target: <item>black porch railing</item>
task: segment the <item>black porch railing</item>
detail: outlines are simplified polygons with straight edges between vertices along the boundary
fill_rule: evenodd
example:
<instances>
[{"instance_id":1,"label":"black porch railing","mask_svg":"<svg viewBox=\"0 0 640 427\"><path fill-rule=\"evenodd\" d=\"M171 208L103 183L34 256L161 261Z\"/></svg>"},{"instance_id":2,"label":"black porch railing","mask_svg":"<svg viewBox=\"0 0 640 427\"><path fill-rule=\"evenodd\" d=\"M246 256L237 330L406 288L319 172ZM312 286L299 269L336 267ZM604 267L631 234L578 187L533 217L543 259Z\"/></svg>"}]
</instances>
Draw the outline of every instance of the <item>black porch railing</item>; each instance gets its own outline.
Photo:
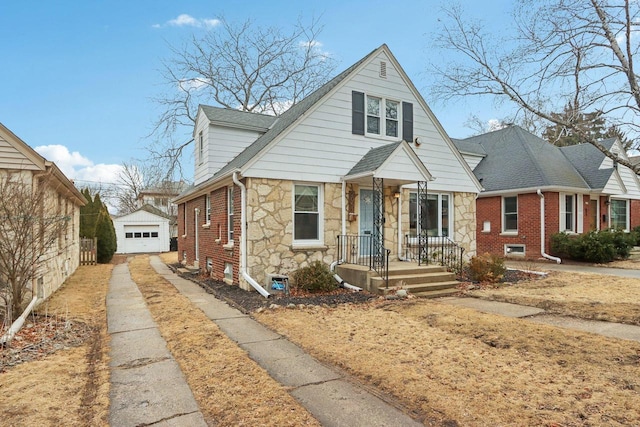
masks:
<instances>
[{"instance_id":1,"label":"black porch railing","mask_svg":"<svg viewBox=\"0 0 640 427\"><path fill-rule=\"evenodd\" d=\"M419 265L424 264L438 264L459 275L462 273L464 248L459 245L447 237L423 237L407 234L405 237L404 247L405 251L405 259L418 262Z\"/></svg>"},{"instance_id":2,"label":"black porch railing","mask_svg":"<svg viewBox=\"0 0 640 427\"><path fill-rule=\"evenodd\" d=\"M338 249L338 260L343 263L360 265L369 267L370 270L374 270L381 278L385 280L385 287L388 287L389 256L390 250L383 247L379 247L374 240L372 235L337 235Z\"/></svg>"}]
</instances>

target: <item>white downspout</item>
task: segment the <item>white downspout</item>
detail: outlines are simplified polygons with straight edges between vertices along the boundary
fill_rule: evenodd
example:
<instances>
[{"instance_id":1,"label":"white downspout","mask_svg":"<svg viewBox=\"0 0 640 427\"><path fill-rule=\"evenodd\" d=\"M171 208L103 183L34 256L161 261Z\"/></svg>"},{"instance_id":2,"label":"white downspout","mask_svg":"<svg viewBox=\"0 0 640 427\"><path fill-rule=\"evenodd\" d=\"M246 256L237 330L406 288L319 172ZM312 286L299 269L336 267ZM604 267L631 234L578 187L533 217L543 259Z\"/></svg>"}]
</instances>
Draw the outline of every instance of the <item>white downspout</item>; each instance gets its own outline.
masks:
<instances>
[{"instance_id":1,"label":"white downspout","mask_svg":"<svg viewBox=\"0 0 640 427\"><path fill-rule=\"evenodd\" d=\"M561 259L557 257L549 255L545 251L545 215L544 196L539 188L537 191L537 193L540 199L540 223L541 245L541 256L550 260L556 261L557 265L561 263Z\"/></svg>"},{"instance_id":2,"label":"white downspout","mask_svg":"<svg viewBox=\"0 0 640 427\"><path fill-rule=\"evenodd\" d=\"M271 296L269 292L257 283L246 271L247 259L247 253L246 249L247 245L246 208L246 187L242 182L238 180L237 172L233 172L233 181L241 190L241 230L240 249L241 253L240 258L240 266L239 270L242 277L265 298L269 298Z\"/></svg>"},{"instance_id":3,"label":"white downspout","mask_svg":"<svg viewBox=\"0 0 640 427\"><path fill-rule=\"evenodd\" d=\"M30 303L19 317L15 320L11 326L7 331L0 339L0 346L11 342L15 335L21 328L26 320L27 317L39 301L38 297L35 295Z\"/></svg>"},{"instance_id":4,"label":"white downspout","mask_svg":"<svg viewBox=\"0 0 640 427\"><path fill-rule=\"evenodd\" d=\"M330 264L330 270L333 274L334 279L339 283L339 286L348 289L356 291L362 291L362 288L352 285L346 282L336 273L335 272L335 267L340 263L337 261L335 261Z\"/></svg>"}]
</instances>

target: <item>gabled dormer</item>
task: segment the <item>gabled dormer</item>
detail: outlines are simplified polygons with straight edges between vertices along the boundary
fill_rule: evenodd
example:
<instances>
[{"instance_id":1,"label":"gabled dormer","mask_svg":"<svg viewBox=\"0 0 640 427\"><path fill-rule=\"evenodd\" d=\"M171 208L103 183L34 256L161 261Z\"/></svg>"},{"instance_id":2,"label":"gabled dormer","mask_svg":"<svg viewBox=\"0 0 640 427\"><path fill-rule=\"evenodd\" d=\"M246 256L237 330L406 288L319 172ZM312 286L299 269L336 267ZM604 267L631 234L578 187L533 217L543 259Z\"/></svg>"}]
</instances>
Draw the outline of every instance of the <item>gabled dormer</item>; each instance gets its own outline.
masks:
<instances>
[{"instance_id":1,"label":"gabled dormer","mask_svg":"<svg viewBox=\"0 0 640 427\"><path fill-rule=\"evenodd\" d=\"M203 105L199 105L193 137L195 149L194 155L195 165L194 183L197 185L211 177L269 129L272 124L276 121L278 117L267 115L247 112Z\"/></svg>"}]
</instances>

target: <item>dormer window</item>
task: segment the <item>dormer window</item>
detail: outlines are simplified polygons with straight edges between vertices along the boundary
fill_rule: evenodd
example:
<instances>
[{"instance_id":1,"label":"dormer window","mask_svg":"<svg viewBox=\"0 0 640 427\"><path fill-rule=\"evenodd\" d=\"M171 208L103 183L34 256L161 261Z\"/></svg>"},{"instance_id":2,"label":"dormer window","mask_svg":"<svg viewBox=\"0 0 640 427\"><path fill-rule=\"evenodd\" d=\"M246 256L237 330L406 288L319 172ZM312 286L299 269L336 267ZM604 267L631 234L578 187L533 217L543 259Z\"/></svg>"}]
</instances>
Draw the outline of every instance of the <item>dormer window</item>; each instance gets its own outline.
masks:
<instances>
[{"instance_id":1,"label":"dormer window","mask_svg":"<svg viewBox=\"0 0 640 427\"><path fill-rule=\"evenodd\" d=\"M367 96L367 133L371 134L388 136L389 137L398 137L398 132L399 102L382 98ZM381 120L383 105L384 107L384 120Z\"/></svg>"}]
</instances>

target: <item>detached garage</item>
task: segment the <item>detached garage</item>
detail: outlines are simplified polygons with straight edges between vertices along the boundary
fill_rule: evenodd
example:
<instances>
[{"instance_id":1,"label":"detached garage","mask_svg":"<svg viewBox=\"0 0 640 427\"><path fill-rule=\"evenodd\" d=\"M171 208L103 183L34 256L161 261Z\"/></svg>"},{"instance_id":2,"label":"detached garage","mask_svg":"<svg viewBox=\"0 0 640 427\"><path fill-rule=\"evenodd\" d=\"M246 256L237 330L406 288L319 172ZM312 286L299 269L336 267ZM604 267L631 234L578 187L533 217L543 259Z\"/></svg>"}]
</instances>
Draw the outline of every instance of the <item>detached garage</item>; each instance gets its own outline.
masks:
<instances>
[{"instance_id":1,"label":"detached garage","mask_svg":"<svg viewBox=\"0 0 640 427\"><path fill-rule=\"evenodd\" d=\"M145 205L132 213L113 218L114 225L117 239L117 253L123 254L140 253L168 252L170 243L169 226L170 220L168 216L161 211L149 205Z\"/></svg>"}]
</instances>

